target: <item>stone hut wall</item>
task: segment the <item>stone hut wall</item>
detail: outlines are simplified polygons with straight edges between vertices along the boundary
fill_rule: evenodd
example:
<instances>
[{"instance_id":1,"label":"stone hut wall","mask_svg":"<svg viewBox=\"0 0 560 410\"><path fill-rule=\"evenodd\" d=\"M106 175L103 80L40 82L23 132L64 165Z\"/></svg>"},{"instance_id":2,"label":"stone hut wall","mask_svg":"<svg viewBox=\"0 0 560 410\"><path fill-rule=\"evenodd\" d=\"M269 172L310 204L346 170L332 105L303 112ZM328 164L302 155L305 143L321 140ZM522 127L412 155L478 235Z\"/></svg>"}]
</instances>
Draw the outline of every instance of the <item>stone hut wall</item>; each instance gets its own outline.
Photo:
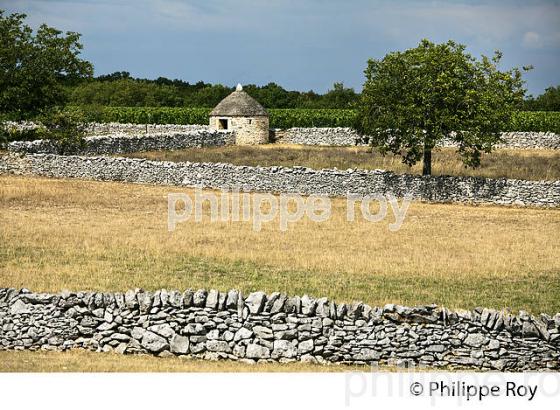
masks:
<instances>
[{"instance_id":1,"label":"stone hut wall","mask_svg":"<svg viewBox=\"0 0 560 410\"><path fill-rule=\"evenodd\" d=\"M222 118L227 119L229 123L229 128L227 129L235 134L235 143L238 145L252 145L265 144L269 142L269 121L268 117L261 116L255 117L230 117L212 116L210 119L210 128L214 130L220 130L219 122Z\"/></svg>"}]
</instances>

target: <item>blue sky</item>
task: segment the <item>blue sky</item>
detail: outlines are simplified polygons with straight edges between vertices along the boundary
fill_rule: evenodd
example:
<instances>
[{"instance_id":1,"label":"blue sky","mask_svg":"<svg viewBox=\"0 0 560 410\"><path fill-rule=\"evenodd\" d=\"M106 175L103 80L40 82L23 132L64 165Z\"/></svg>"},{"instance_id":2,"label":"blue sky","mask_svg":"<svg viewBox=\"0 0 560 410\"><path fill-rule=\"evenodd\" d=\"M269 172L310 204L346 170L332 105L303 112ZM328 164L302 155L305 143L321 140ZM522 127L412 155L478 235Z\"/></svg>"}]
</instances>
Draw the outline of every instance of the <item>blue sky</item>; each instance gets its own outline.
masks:
<instances>
[{"instance_id":1,"label":"blue sky","mask_svg":"<svg viewBox=\"0 0 560 410\"><path fill-rule=\"evenodd\" d=\"M414 47L423 37L439 42L453 39L466 45L473 55L490 54L497 48L504 52L503 68L532 64L536 68L525 76L530 94L539 94L548 86L560 84L560 1L488 1L476 1L300 0L61 0L0 0L0 9L28 13L28 23L34 27L43 22L64 30L78 31L83 34L84 51L83 56L94 64L96 75L128 70L134 76L153 78L164 76L192 82L200 81L233 85L238 82L261 84L275 82L288 89L326 91L336 81L360 90L364 79L363 72L368 58L382 58L387 52Z\"/></svg>"}]
</instances>

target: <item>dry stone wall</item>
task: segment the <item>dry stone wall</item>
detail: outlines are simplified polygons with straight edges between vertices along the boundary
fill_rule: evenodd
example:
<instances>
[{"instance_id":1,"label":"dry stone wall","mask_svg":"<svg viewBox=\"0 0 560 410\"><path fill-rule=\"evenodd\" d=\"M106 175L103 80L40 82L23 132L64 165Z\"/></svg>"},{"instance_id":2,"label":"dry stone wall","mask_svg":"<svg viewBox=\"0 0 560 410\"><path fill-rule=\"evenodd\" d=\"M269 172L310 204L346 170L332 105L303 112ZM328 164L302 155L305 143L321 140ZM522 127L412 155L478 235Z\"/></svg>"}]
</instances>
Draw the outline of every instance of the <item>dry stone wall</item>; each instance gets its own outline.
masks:
<instances>
[{"instance_id":1,"label":"dry stone wall","mask_svg":"<svg viewBox=\"0 0 560 410\"><path fill-rule=\"evenodd\" d=\"M337 146L344 146L369 145L369 137L365 136L360 136L353 128L340 128L292 128L285 130L272 130L272 138L277 142L306 145ZM504 142L495 146L498 148L523 149L560 149L560 135L548 132L505 132L501 136ZM439 145L442 147L455 147L458 145L451 140L445 140Z\"/></svg>"},{"instance_id":2,"label":"dry stone wall","mask_svg":"<svg viewBox=\"0 0 560 410\"><path fill-rule=\"evenodd\" d=\"M136 135L140 134L161 133L184 132L208 130L208 126L204 125L192 124L187 125L179 124L144 124L122 123L111 122L109 123L99 123L93 122L87 124L85 128L86 135L104 135L127 134L132 134ZM30 121L16 122L10 121L6 121L1 124L4 128L23 131L35 129L41 127L41 125Z\"/></svg>"},{"instance_id":3,"label":"dry stone wall","mask_svg":"<svg viewBox=\"0 0 560 410\"><path fill-rule=\"evenodd\" d=\"M549 132L506 132L501 134L503 142L496 145L496 148L519 149L545 149L560 150L560 134L557 134ZM445 140L439 145L443 147L457 147L457 144L450 140Z\"/></svg>"},{"instance_id":4,"label":"dry stone wall","mask_svg":"<svg viewBox=\"0 0 560 410\"><path fill-rule=\"evenodd\" d=\"M86 179L222 189L237 189L256 192L293 193L313 195L344 196L350 194L362 196L368 195L391 194L397 197L408 197L412 199L437 202L459 202L548 207L560 207L560 181L531 181L508 179L493 179L469 177L431 176L400 174L379 170L348 170L326 169L318 170L300 167L255 167L218 163L178 163L118 157L65 156L49 154L26 155L20 154L8 154L0 158L0 173L26 174L60 178L82 178Z\"/></svg>"},{"instance_id":5,"label":"dry stone wall","mask_svg":"<svg viewBox=\"0 0 560 410\"><path fill-rule=\"evenodd\" d=\"M337 127L331 128L323 127L318 128L291 128L283 130L279 129L272 130L272 138L277 142L282 143L304 145L335 146L344 146L367 145L368 141L367 138L362 138L353 128Z\"/></svg>"},{"instance_id":6,"label":"dry stone wall","mask_svg":"<svg viewBox=\"0 0 560 410\"><path fill-rule=\"evenodd\" d=\"M86 130L87 134L92 135L104 135L127 134L135 134L133 135L146 134L173 133L183 133L193 131L208 131L208 126L204 125L160 124L143 124L121 123L112 123L89 123Z\"/></svg>"},{"instance_id":7,"label":"dry stone wall","mask_svg":"<svg viewBox=\"0 0 560 410\"><path fill-rule=\"evenodd\" d=\"M94 155L115 154L157 150L172 150L176 149L210 147L229 145L235 143L235 136L230 132L212 131L202 128L198 130L152 134L122 134L104 135L85 137L83 146L76 148L64 148L66 154ZM8 151L15 152L24 152L33 154L40 153L59 153L63 150L58 144L50 140L37 140L33 141L16 141L8 144Z\"/></svg>"},{"instance_id":8,"label":"dry stone wall","mask_svg":"<svg viewBox=\"0 0 560 410\"><path fill-rule=\"evenodd\" d=\"M108 150L114 137L115 149L119 149L119 141L127 136L140 140L146 137L148 149L155 145L149 142L161 136L162 141L169 140L170 135L175 135L177 141L170 143L169 147L160 142L155 149L176 149L200 146L216 146L216 136L214 130L220 128L216 126L212 128L204 125L146 124L96 123L90 123L86 130L87 134L94 138L104 137L109 139L103 141ZM331 128L324 127L320 128L305 128L271 129L269 135L271 142L305 145L334 146L362 146L369 145L369 137L360 135L352 128L337 127ZM502 134L503 143L497 145L496 148L525 149L560 149L560 135L549 132L506 132ZM265 143L269 138L265 131L268 127L268 119L254 118L250 120L258 125L241 124L241 143L247 143L244 136L249 128L256 131L260 136L258 143ZM41 153L55 153L52 148L48 152L49 142L20 142L8 145L9 150L24 152L37 152L37 146L42 145ZM37 128L36 124L29 122L22 123L4 122L5 126L23 130ZM191 136L208 135L208 141L197 141L189 143ZM441 142L440 147L456 147L456 143L448 139ZM226 143L234 145L235 141L233 134L225 133L230 136ZM176 142L181 139L181 134L186 140L182 145ZM142 149L141 143L137 142L137 146ZM238 121L248 121L248 119L241 119ZM93 153L101 153L92 149ZM213 117L213 121L219 117Z\"/></svg>"},{"instance_id":9,"label":"dry stone wall","mask_svg":"<svg viewBox=\"0 0 560 410\"><path fill-rule=\"evenodd\" d=\"M156 291L129 290L125 293L67 292L56 294L34 293L24 289L0 288L0 349L61 350L80 348L98 351L113 351L126 354L143 353L161 356L182 355L212 360L221 359L288 362L296 360L323 363L381 364L509 371L542 370L560 370L560 314L535 317L523 312L513 315L505 311L478 308L472 311L450 311L433 305L413 307L390 305L373 307L360 303L348 304L336 303L325 298L291 297L278 293L253 292L245 297L238 291L221 292L216 290Z\"/></svg>"}]
</instances>

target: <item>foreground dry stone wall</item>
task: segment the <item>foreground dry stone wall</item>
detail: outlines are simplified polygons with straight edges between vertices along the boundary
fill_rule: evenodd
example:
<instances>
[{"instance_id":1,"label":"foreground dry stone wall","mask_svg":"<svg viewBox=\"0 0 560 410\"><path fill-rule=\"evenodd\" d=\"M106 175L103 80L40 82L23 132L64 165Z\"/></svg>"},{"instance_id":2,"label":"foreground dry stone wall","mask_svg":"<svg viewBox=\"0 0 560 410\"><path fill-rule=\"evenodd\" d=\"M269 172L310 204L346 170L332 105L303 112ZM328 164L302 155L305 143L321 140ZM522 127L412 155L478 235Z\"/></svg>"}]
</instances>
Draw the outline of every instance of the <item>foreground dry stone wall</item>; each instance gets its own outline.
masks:
<instances>
[{"instance_id":1,"label":"foreground dry stone wall","mask_svg":"<svg viewBox=\"0 0 560 410\"><path fill-rule=\"evenodd\" d=\"M254 292L244 297L239 291L220 292L216 290L154 291L131 290L124 293L67 292L56 294L34 293L24 289L0 288L0 349L62 350L81 348L98 351L113 351L126 354L143 353L158 355L184 355L212 360L221 359L288 362L296 360L323 363L346 363L463 368L486 370L560 370L560 314L534 317L522 312L518 315L487 309L476 309L472 311L450 311L431 305L412 308L394 305L373 308L361 303L348 304L334 303L326 298L292 297L279 293Z\"/></svg>"},{"instance_id":2,"label":"foreground dry stone wall","mask_svg":"<svg viewBox=\"0 0 560 410\"><path fill-rule=\"evenodd\" d=\"M167 162L117 157L65 156L49 154L26 155L22 154L8 154L0 158L0 172L6 173L35 175L60 178L80 178L98 180L209 188L230 190L235 189L253 192L294 193L310 195L344 196L352 193L359 196L391 194L399 198L407 197L411 199L438 202L464 202L547 207L560 207L560 181L531 181L508 179L493 179L469 177L427 176L400 174L379 170L364 170L350 169L345 171L334 169L318 170L300 167L255 167L218 163Z\"/></svg>"},{"instance_id":3,"label":"foreground dry stone wall","mask_svg":"<svg viewBox=\"0 0 560 410\"><path fill-rule=\"evenodd\" d=\"M211 131L205 128L196 129L178 132L160 132L156 134L120 134L89 136L85 138L83 146L78 148L64 148L65 154L95 155L116 154L158 150L172 150L177 149L211 147L228 145L236 143L234 133L219 131ZM49 140L37 140L33 141L17 141L9 143L7 149L12 152L24 152L33 154L40 153L60 153L62 149L58 144Z\"/></svg>"}]
</instances>

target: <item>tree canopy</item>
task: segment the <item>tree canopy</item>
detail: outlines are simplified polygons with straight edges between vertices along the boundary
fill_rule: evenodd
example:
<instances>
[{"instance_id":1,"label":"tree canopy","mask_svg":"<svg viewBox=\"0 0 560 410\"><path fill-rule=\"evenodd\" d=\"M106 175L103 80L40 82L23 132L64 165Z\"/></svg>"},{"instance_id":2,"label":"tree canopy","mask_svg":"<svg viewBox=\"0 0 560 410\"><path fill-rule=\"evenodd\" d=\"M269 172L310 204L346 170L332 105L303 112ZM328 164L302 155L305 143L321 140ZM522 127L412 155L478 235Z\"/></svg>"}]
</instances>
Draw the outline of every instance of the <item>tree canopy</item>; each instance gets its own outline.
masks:
<instances>
[{"instance_id":1,"label":"tree canopy","mask_svg":"<svg viewBox=\"0 0 560 410\"><path fill-rule=\"evenodd\" d=\"M560 111L560 84L559 86L546 88L545 92L539 96L535 98L529 97L525 102L524 108L531 111Z\"/></svg>"},{"instance_id":2,"label":"tree canopy","mask_svg":"<svg viewBox=\"0 0 560 410\"><path fill-rule=\"evenodd\" d=\"M0 114L13 119L24 119L38 114L44 110L64 104L68 98L64 86L92 75L93 71L92 65L79 57L82 47L80 41L80 34L73 32L64 33L56 29L43 24L34 33L31 27L23 23L27 15L16 13L6 16L4 11L0 9Z\"/></svg>"},{"instance_id":3,"label":"tree canopy","mask_svg":"<svg viewBox=\"0 0 560 410\"><path fill-rule=\"evenodd\" d=\"M161 76L155 80L135 78L127 72L116 72L111 74L99 76L69 87L70 104L79 105L128 106L177 107L213 107L234 90L234 88L218 84L211 84L200 81L192 84L178 79L172 80ZM354 108L360 96L351 88L347 88L341 83L334 83L333 88L324 94L318 94L312 91L303 92L297 91L289 91L274 82L261 86L246 84L243 89L267 108Z\"/></svg>"},{"instance_id":4,"label":"tree canopy","mask_svg":"<svg viewBox=\"0 0 560 410\"><path fill-rule=\"evenodd\" d=\"M423 158L423 175L431 174L431 153L438 142L445 138L450 138L458 144L458 152L467 166L479 166L481 153L490 151L493 145L500 141L500 132L506 129L512 115L522 104L524 92L521 70L516 68L501 72L497 67L503 54L496 52L492 59L484 56L478 61L465 51L465 46L451 41L441 44L436 44L423 39L416 48L390 53L380 60L370 59L365 72L366 80L363 88L356 125L360 132L371 136L373 145L378 146L383 153L390 152L401 155L405 164L412 165Z\"/></svg>"}]
</instances>

